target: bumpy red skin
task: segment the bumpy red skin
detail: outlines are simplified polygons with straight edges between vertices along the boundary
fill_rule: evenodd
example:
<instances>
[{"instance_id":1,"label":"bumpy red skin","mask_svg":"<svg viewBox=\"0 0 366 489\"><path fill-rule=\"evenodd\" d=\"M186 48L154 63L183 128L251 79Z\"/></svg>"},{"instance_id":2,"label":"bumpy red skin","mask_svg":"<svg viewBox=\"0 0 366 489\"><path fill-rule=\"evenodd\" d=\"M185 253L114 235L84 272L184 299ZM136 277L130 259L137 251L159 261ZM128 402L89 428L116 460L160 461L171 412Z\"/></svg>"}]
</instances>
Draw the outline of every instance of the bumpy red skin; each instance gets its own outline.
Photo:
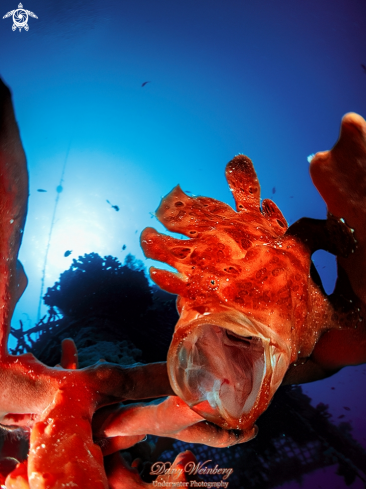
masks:
<instances>
[{"instance_id":1,"label":"bumpy red skin","mask_svg":"<svg viewBox=\"0 0 366 489\"><path fill-rule=\"evenodd\" d=\"M173 389L195 410L207 419L227 428L250 429L258 417L267 407L279 383L271 383L272 372L265 376L260 393L250 413L237 419L210 412L210 406L195 405L176 380L177 349L196 326L196 321L211 323L210 318L223 312L234 318L238 312L265 325L282 338L290 353L287 366L279 373L286 382L307 382L328 376L343 366L366 362L366 337L364 320L366 289L366 213L365 209L366 181L366 122L359 116L351 115L344 117L340 139L331 152L316 155L311 166L312 177L333 215L351 227L358 244L356 251L348 258L338 258L338 263L347 273L351 286L346 285L347 278L339 278L337 291L329 299L322 289L312 281L310 271L312 250L307 241L287 231L287 223L275 204L266 198L260 205L260 186L250 159L240 154L227 165L226 176L236 204L236 212L227 204L205 197L189 197L178 186L162 201L156 215L169 231L182 234L191 239L183 240L160 234L152 228L145 229L142 235L141 243L147 257L164 262L177 269L178 273L151 268L151 277L160 287L179 296L178 307L180 314L168 357L168 369ZM353 300L345 307L343 293L346 287Z\"/></svg>"}]
</instances>

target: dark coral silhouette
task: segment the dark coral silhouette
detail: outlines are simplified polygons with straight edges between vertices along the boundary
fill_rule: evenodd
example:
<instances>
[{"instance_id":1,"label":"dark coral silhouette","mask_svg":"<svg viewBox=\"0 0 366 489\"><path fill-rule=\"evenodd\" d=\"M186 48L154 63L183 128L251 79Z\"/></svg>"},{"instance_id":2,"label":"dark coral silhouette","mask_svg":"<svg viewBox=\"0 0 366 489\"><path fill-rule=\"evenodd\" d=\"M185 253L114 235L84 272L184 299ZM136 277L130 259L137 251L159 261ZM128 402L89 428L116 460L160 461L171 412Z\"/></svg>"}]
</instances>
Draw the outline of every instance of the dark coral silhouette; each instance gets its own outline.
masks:
<instances>
[{"instance_id":1,"label":"dark coral silhouette","mask_svg":"<svg viewBox=\"0 0 366 489\"><path fill-rule=\"evenodd\" d=\"M127 256L123 266L116 257L108 256L102 257L95 253L90 253L73 260L70 269L62 273L58 282L52 287L48 289L44 297L45 304L51 307L57 307L64 316L78 318L91 316L104 317L129 321L134 319L136 308L143 313L152 305L152 293L142 265L130 255Z\"/></svg>"},{"instance_id":2,"label":"dark coral silhouette","mask_svg":"<svg viewBox=\"0 0 366 489\"><path fill-rule=\"evenodd\" d=\"M17 340L17 345L12 351L13 355L30 351L46 364L51 366L59 362L59 342L71 336L79 349L91 348L101 342L110 342L112 350L119 341L123 347L136 348L142 352L142 356L135 354L134 358L148 362L165 360L176 321L178 317L175 304L176 296L166 293L154 285L150 285L142 263L130 254L126 258L123 265L115 257L107 256L103 258L95 253L90 253L73 260L69 269L62 273L58 281L47 292L44 298L45 304L49 306L48 314L41 319L36 326L27 330L11 328L11 333ZM104 354L105 360L112 361L108 355Z\"/></svg>"}]
</instances>

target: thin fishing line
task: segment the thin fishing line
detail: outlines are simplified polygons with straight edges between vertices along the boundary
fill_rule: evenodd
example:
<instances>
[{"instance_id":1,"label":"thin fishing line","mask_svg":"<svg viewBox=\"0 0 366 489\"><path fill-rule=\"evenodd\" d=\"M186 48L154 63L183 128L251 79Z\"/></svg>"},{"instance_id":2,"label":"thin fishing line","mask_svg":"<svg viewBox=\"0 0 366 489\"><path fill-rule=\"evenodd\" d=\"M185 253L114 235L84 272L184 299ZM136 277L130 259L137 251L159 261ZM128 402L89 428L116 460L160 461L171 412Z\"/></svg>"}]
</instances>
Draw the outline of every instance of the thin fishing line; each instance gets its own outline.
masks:
<instances>
[{"instance_id":1,"label":"thin fishing line","mask_svg":"<svg viewBox=\"0 0 366 489\"><path fill-rule=\"evenodd\" d=\"M55 202L51 224L45 254L44 264L42 273L41 284L41 288L38 308L37 319L37 324L40 320L41 310L43 295L46 271L47 264L52 235L56 214L57 208L61 193L63 189L62 184L63 184L65 171L71 145L71 139L70 139L63 166L60 180L59 184L56 188L57 195L56 196Z\"/></svg>"}]
</instances>

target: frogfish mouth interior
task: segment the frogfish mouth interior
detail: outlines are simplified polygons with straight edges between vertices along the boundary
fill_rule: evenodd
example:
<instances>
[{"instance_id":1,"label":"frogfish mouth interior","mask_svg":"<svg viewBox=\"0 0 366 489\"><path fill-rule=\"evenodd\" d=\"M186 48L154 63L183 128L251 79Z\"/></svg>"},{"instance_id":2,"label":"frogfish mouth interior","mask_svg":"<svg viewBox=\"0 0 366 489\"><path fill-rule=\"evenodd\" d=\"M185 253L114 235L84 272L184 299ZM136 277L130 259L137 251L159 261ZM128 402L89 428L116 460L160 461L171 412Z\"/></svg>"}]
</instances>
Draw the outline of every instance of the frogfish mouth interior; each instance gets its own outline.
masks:
<instances>
[{"instance_id":1,"label":"frogfish mouth interior","mask_svg":"<svg viewBox=\"0 0 366 489\"><path fill-rule=\"evenodd\" d=\"M211 314L198 318L185 325L180 323L173 338L168 357L170 379L176 394L187 402L192 408L206 419L228 428L253 427L253 417L258 418L260 406L269 404L268 394L275 391L281 382L290 362L290 351L286 344L278 335L265 325L238 312L231 311Z\"/></svg>"}]
</instances>

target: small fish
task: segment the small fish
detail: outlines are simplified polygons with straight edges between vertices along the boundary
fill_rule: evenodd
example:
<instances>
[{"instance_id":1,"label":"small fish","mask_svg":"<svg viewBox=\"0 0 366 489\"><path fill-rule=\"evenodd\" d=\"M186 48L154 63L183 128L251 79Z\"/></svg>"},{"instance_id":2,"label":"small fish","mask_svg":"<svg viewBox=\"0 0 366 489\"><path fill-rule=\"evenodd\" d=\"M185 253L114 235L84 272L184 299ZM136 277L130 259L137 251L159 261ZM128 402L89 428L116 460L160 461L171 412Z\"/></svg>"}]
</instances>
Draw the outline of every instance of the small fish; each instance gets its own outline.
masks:
<instances>
[{"instance_id":1,"label":"small fish","mask_svg":"<svg viewBox=\"0 0 366 489\"><path fill-rule=\"evenodd\" d=\"M48 191L44 189L43 189L37 189L37 192L43 193Z\"/></svg>"},{"instance_id":2,"label":"small fish","mask_svg":"<svg viewBox=\"0 0 366 489\"><path fill-rule=\"evenodd\" d=\"M346 406L345 406L343 408L348 411L352 410L348 407Z\"/></svg>"},{"instance_id":3,"label":"small fish","mask_svg":"<svg viewBox=\"0 0 366 489\"><path fill-rule=\"evenodd\" d=\"M106 200L107 203L114 209L118 212L120 210L119 206L115 205L112 205L109 200Z\"/></svg>"},{"instance_id":4,"label":"small fish","mask_svg":"<svg viewBox=\"0 0 366 489\"><path fill-rule=\"evenodd\" d=\"M144 87L147 83L151 83L151 81L146 81L142 83L141 87Z\"/></svg>"},{"instance_id":5,"label":"small fish","mask_svg":"<svg viewBox=\"0 0 366 489\"><path fill-rule=\"evenodd\" d=\"M123 251L127 248L126 247L125 243L122 247L122 251Z\"/></svg>"},{"instance_id":6,"label":"small fish","mask_svg":"<svg viewBox=\"0 0 366 489\"><path fill-rule=\"evenodd\" d=\"M68 250L64 253L64 257L67 257L71 255L72 251L73 250Z\"/></svg>"},{"instance_id":7,"label":"small fish","mask_svg":"<svg viewBox=\"0 0 366 489\"><path fill-rule=\"evenodd\" d=\"M275 194L276 193L276 189L274 186L272 189L272 194Z\"/></svg>"},{"instance_id":8,"label":"small fish","mask_svg":"<svg viewBox=\"0 0 366 489\"><path fill-rule=\"evenodd\" d=\"M345 417L345 415L341 414L343 415L338 416L338 419L341 419Z\"/></svg>"},{"instance_id":9,"label":"small fish","mask_svg":"<svg viewBox=\"0 0 366 489\"><path fill-rule=\"evenodd\" d=\"M366 75L366 66L363 64L361 64L361 66L363 69Z\"/></svg>"}]
</instances>

